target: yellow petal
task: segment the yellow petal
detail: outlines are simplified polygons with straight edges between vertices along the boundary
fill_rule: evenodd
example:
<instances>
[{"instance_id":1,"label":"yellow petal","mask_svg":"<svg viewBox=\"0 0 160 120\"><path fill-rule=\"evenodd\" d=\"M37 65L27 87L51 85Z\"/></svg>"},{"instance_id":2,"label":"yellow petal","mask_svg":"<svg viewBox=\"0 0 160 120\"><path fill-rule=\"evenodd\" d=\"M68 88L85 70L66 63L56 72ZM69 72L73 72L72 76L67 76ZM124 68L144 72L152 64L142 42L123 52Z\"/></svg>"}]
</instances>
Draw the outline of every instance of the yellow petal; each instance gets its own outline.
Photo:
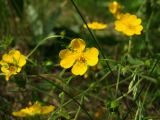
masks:
<instances>
[{"instance_id":1,"label":"yellow petal","mask_svg":"<svg viewBox=\"0 0 160 120\"><path fill-rule=\"evenodd\" d=\"M64 49L60 51L59 56L62 60L63 59L69 56L73 53L71 50L67 49Z\"/></svg>"},{"instance_id":2,"label":"yellow petal","mask_svg":"<svg viewBox=\"0 0 160 120\"><path fill-rule=\"evenodd\" d=\"M8 63L7 65L3 65L1 68L1 71L4 73L6 81L8 81L11 75L10 73Z\"/></svg>"},{"instance_id":3,"label":"yellow petal","mask_svg":"<svg viewBox=\"0 0 160 120\"><path fill-rule=\"evenodd\" d=\"M42 108L40 103L39 102L35 102L34 104L28 107L22 109L16 112L12 112L12 115L19 117L33 116L36 115L41 114L41 108Z\"/></svg>"},{"instance_id":4,"label":"yellow petal","mask_svg":"<svg viewBox=\"0 0 160 120\"><path fill-rule=\"evenodd\" d=\"M73 65L72 70L71 70L74 75L83 75L87 70L87 64L83 62L78 61Z\"/></svg>"},{"instance_id":5,"label":"yellow petal","mask_svg":"<svg viewBox=\"0 0 160 120\"><path fill-rule=\"evenodd\" d=\"M121 13L117 12L115 15L115 16L117 19L121 19L121 18L123 15L123 13Z\"/></svg>"},{"instance_id":6,"label":"yellow petal","mask_svg":"<svg viewBox=\"0 0 160 120\"><path fill-rule=\"evenodd\" d=\"M11 52L10 50L8 55L12 57L13 63L13 64L17 64L17 62L20 58L20 54L21 55L19 51L17 50L11 50Z\"/></svg>"},{"instance_id":7,"label":"yellow petal","mask_svg":"<svg viewBox=\"0 0 160 120\"><path fill-rule=\"evenodd\" d=\"M103 23L97 22L91 22L93 23L89 23L87 24L90 29L95 30L100 30L104 29L108 27L108 25ZM85 26L84 24L84 28L87 28L86 24Z\"/></svg>"},{"instance_id":8,"label":"yellow petal","mask_svg":"<svg viewBox=\"0 0 160 120\"><path fill-rule=\"evenodd\" d=\"M22 68L20 67L18 67L16 72L20 73L18 72L20 72Z\"/></svg>"},{"instance_id":9,"label":"yellow petal","mask_svg":"<svg viewBox=\"0 0 160 120\"><path fill-rule=\"evenodd\" d=\"M9 55L14 57L15 59L19 59L21 54L18 50L10 50L9 53Z\"/></svg>"},{"instance_id":10,"label":"yellow petal","mask_svg":"<svg viewBox=\"0 0 160 120\"><path fill-rule=\"evenodd\" d=\"M132 15L130 14L128 19L133 20L133 23L136 19L137 21L137 16L136 15Z\"/></svg>"},{"instance_id":11,"label":"yellow petal","mask_svg":"<svg viewBox=\"0 0 160 120\"><path fill-rule=\"evenodd\" d=\"M125 21L118 21L118 19L115 23L115 30L119 31L120 32L126 31L127 27L128 27L125 23Z\"/></svg>"},{"instance_id":12,"label":"yellow petal","mask_svg":"<svg viewBox=\"0 0 160 120\"><path fill-rule=\"evenodd\" d=\"M61 57L60 65L61 67L66 68L70 68L74 63L76 59L76 54L71 51L67 49L63 49L65 50L61 50L59 54L60 59Z\"/></svg>"},{"instance_id":13,"label":"yellow petal","mask_svg":"<svg viewBox=\"0 0 160 120\"><path fill-rule=\"evenodd\" d=\"M55 107L51 105L47 106L43 106L41 109L41 114L47 114L51 112L55 109Z\"/></svg>"},{"instance_id":14,"label":"yellow petal","mask_svg":"<svg viewBox=\"0 0 160 120\"><path fill-rule=\"evenodd\" d=\"M123 24L118 21L116 21L115 24L115 30L120 31L122 31Z\"/></svg>"},{"instance_id":15,"label":"yellow petal","mask_svg":"<svg viewBox=\"0 0 160 120\"><path fill-rule=\"evenodd\" d=\"M141 25L139 26L137 26L135 32L135 34L140 35L142 30L143 30L143 26Z\"/></svg>"},{"instance_id":16,"label":"yellow petal","mask_svg":"<svg viewBox=\"0 0 160 120\"><path fill-rule=\"evenodd\" d=\"M26 115L30 116L34 116L34 115L42 113L41 112L41 106L39 102L35 102L34 104L30 106L20 110L23 111L25 114L26 112Z\"/></svg>"},{"instance_id":17,"label":"yellow petal","mask_svg":"<svg viewBox=\"0 0 160 120\"><path fill-rule=\"evenodd\" d=\"M86 45L84 40L83 40L79 38L76 38L72 40L69 46L74 50L78 52L82 52L85 48Z\"/></svg>"},{"instance_id":18,"label":"yellow petal","mask_svg":"<svg viewBox=\"0 0 160 120\"><path fill-rule=\"evenodd\" d=\"M13 57L7 54L5 54L2 56L2 60L5 62L9 63L13 63Z\"/></svg>"},{"instance_id":19,"label":"yellow petal","mask_svg":"<svg viewBox=\"0 0 160 120\"><path fill-rule=\"evenodd\" d=\"M132 23L135 25L140 25L141 23L141 19L137 19Z\"/></svg>"},{"instance_id":20,"label":"yellow petal","mask_svg":"<svg viewBox=\"0 0 160 120\"><path fill-rule=\"evenodd\" d=\"M120 12L121 8L122 8L120 4L117 2L115 1L109 4L109 11L113 14L117 14L115 13Z\"/></svg>"},{"instance_id":21,"label":"yellow petal","mask_svg":"<svg viewBox=\"0 0 160 120\"><path fill-rule=\"evenodd\" d=\"M26 64L26 57L23 55L21 55L18 61L16 62L18 62L18 66L22 67L23 66Z\"/></svg>"},{"instance_id":22,"label":"yellow petal","mask_svg":"<svg viewBox=\"0 0 160 120\"><path fill-rule=\"evenodd\" d=\"M26 117L26 114L25 113L21 111L16 111L18 112L12 112L12 115L18 117Z\"/></svg>"},{"instance_id":23,"label":"yellow petal","mask_svg":"<svg viewBox=\"0 0 160 120\"><path fill-rule=\"evenodd\" d=\"M6 61L5 63L2 59L0 62L0 65L2 65L6 64Z\"/></svg>"},{"instance_id":24,"label":"yellow petal","mask_svg":"<svg viewBox=\"0 0 160 120\"><path fill-rule=\"evenodd\" d=\"M134 31L131 29L126 28L126 30L122 32L124 33L128 36L130 36L134 35Z\"/></svg>"},{"instance_id":25,"label":"yellow petal","mask_svg":"<svg viewBox=\"0 0 160 120\"><path fill-rule=\"evenodd\" d=\"M10 75L6 75L5 78L6 82L7 81L10 79Z\"/></svg>"},{"instance_id":26,"label":"yellow petal","mask_svg":"<svg viewBox=\"0 0 160 120\"><path fill-rule=\"evenodd\" d=\"M132 15L128 13L124 14L123 14L120 19L118 19L115 23L115 29L118 31L122 32L128 36L131 36L135 34L138 35L140 35L143 28L141 24L141 19L137 18L137 17L136 15Z\"/></svg>"},{"instance_id":27,"label":"yellow petal","mask_svg":"<svg viewBox=\"0 0 160 120\"><path fill-rule=\"evenodd\" d=\"M87 64L91 66L93 66L97 64L98 62L98 57L99 53L98 49L93 47L94 48L90 48L85 51L84 54L83 54Z\"/></svg>"},{"instance_id":28,"label":"yellow petal","mask_svg":"<svg viewBox=\"0 0 160 120\"><path fill-rule=\"evenodd\" d=\"M6 75L5 73L5 78L7 82L10 78L12 74L11 73L7 73Z\"/></svg>"},{"instance_id":29,"label":"yellow petal","mask_svg":"<svg viewBox=\"0 0 160 120\"><path fill-rule=\"evenodd\" d=\"M9 73L9 66L10 65L6 64L1 67L1 71L4 73Z\"/></svg>"}]
</instances>

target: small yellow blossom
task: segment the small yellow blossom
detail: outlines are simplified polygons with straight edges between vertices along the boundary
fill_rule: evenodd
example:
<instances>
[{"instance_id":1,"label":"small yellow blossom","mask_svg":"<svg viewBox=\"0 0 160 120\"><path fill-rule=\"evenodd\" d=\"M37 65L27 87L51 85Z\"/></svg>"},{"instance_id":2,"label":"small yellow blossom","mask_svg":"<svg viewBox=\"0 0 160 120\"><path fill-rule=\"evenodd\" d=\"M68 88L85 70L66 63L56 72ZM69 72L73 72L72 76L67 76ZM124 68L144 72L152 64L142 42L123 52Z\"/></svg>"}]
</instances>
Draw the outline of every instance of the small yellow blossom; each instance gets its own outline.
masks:
<instances>
[{"instance_id":1,"label":"small yellow blossom","mask_svg":"<svg viewBox=\"0 0 160 120\"><path fill-rule=\"evenodd\" d=\"M131 36L135 34L138 35L140 35L142 30L143 30L143 26L141 24L141 20L139 17L138 19L136 15L132 15L128 13L124 14L123 14L119 20L116 20L115 24L115 28L116 30L125 34L128 36Z\"/></svg>"},{"instance_id":2,"label":"small yellow blossom","mask_svg":"<svg viewBox=\"0 0 160 120\"><path fill-rule=\"evenodd\" d=\"M107 28L107 24L102 23L98 22L91 22L93 23L89 23L87 24L90 29L95 30L101 30ZM84 23L84 28L88 28L87 27Z\"/></svg>"},{"instance_id":3,"label":"small yellow blossom","mask_svg":"<svg viewBox=\"0 0 160 120\"><path fill-rule=\"evenodd\" d=\"M114 15L116 18L116 19L120 19L124 14L122 13L118 13Z\"/></svg>"},{"instance_id":4,"label":"small yellow blossom","mask_svg":"<svg viewBox=\"0 0 160 120\"><path fill-rule=\"evenodd\" d=\"M99 53L98 49L94 47L90 48L86 48L85 50L86 45L84 41L85 40L83 40L79 38L75 38L77 39L73 39L70 44L68 49L64 49L60 51L59 55L60 59L61 57L60 66L64 68L68 68L72 67L71 72L75 75L84 75L82 74L86 73L88 66L93 66L97 64L98 62L98 57Z\"/></svg>"},{"instance_id":5,"label":"small yellow blossom","mask_svg":"<svg viewBox=\"0 0 160 120\"><path fill-rule=\"evenodd\" d=\"M122 7L118 2L114 1L113 2L109 4L109 11L118 19L119 19L121 15L121 11Z\"/></svg>"},{"instance_id":6,"label":"small yellow blossom","mask_svg":"<svg viewBox=\"0 0 160 120\"><path fill-rule=\"evenodd\" d=\"M11 75L14 75L20 72L22 68L26 63L26 57L23 55L17 50L10 50L8 54L4 54L2 57L2 58L1 62L0 60L1 70L4 74L6 77L4 78L8 81Z\"/></svg>"},{"instance_id":7,"label":"small yellow blossom","mask_svg":"<svg viewBox=\"0 0 160 120\"><path fill-rule=\"evenodd\" d=\"M47 106L40 106L42 105L38 102L33 103L35 104L29 106L29 107L24 108L16 112L12 112L12 115L18 117L24 117L38 115L43 114L41 115L46 114L47 114L51 112L55 109L55 107L51 105Z\"/></svg>"}]
</instances>

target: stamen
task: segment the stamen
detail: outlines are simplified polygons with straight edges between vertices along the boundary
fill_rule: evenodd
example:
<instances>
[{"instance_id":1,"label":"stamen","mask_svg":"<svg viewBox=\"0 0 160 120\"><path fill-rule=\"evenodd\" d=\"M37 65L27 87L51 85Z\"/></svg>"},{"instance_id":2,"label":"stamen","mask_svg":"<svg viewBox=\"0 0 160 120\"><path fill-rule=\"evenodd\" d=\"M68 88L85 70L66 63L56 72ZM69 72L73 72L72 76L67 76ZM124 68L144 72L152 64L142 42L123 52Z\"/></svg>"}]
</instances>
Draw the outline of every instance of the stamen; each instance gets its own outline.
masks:
<instances>
[{"instance_id":1,"label":"stamen","mask_svg":"<svg viewBox=\"0 0 160 120\"><path fill-rule=\"evenodd\" d=\"M81 62L85 63L86 60L85 59L83 56L80 56L78 60Z\"/></svg>"},{"instance_id":2,"label":"stamen","mask_svg":"<svg viewBox=\"0 0 160 120\"><path fill-rule=\"evenodd\" d=\"M10 73L12 73L16 72L16 67L14 66L10 66L9 69Z\"/></svg>"}]
</instances>

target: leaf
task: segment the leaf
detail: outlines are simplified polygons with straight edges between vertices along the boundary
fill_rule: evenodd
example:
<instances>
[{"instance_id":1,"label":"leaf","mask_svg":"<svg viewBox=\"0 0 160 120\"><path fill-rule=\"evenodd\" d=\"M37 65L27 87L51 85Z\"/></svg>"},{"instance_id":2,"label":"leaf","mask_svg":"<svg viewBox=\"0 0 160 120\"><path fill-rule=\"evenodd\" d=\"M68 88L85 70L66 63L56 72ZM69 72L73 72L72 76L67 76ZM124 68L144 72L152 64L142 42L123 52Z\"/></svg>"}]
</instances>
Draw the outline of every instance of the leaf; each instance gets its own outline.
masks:
<instances>
[{"instance_id":1,"label":"leaf","mask_svg":"<svg viewBox=\"0 0 160 120\"><path fill-rule=\"evenodd\" d=\"M136 75L134 75L132 80L129 85L128 90L128 92L132 91L133 87L135 87L135 83Z\"/></svg>"},{"instance_id":2,"label":"leaf","mask_svg":"<svg viewBox=\"0 0 160 120\"><path fill-rule=\"evenodd\" d=\"M109 108L110 112L118 112L119 104L117 101L111 101L107 103L107 107Z\"/></svg>"}]
</instances>

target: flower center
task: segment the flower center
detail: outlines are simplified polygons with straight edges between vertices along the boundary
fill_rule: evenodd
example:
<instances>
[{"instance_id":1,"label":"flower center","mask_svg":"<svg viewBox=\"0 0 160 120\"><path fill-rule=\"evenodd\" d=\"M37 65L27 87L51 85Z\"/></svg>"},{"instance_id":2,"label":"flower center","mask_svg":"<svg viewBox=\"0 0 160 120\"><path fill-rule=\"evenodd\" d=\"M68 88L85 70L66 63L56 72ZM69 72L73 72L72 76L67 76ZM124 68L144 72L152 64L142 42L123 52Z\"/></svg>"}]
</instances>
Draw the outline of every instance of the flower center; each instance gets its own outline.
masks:
<instances>
[{"instance_id":1,"label":"flower center","mask_svg":"<svg viewBox=\"0 0 160 120\"><path fill-rule=\"evenodd\" d=\"M10 66L9 69L10 73L14 73L16 71L16 67L14 66Z\"/></svg>"},{"instance_id":2,"label":"flower center","mask_svg":"<svg viewBox=\"0 0 160 120\"><path fill-rule=\"evenodd\" d=\"M85 63L86 60L85 59L83 56L80 56L78 59L78 61Z\"/></svg>"},{"instance_id":3,"label":"flower center","mask_svg":"<svg viewBox=\"0 0 160 120\"><path fill-rule=\"evenodd\" d=\"M135 29L135 26L131 24L128 24L128 28L132 30Z\"/></svg>"}]
</instances>

